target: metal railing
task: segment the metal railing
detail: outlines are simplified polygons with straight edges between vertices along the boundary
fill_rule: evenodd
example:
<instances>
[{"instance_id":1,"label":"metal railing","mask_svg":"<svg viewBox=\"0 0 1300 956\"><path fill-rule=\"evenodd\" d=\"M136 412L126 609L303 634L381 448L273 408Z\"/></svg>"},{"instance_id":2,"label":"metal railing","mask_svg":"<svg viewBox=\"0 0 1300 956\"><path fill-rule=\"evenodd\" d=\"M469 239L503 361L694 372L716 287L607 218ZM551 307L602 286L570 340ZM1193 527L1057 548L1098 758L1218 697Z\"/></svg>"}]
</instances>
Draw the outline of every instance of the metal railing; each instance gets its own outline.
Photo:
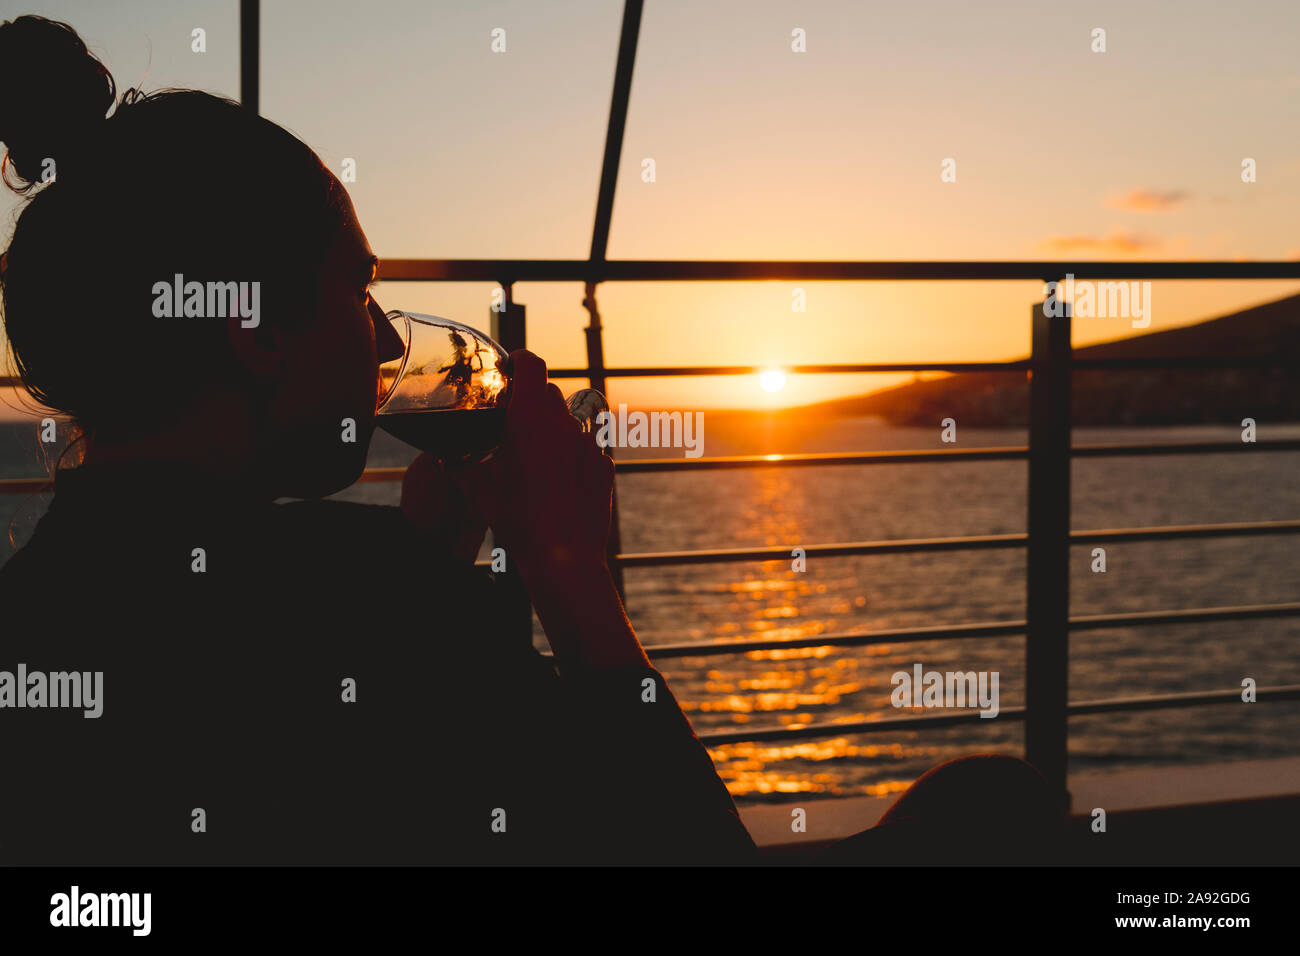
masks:
<instances>
[{"instance_id":1,"label":"metal railing","mask_svg":"<svg viewBox=\"0 0 1300 956\"><path fill-rule=\"evenodd\" d=\"M1069 548L1082 544L1295 534L1300 520L1084 530L1070 528L1070 463L1075 458L1300 451L1299 440L1236 443L1105 444L1071 445L1071 380L1075 369L1163 369L1292 367L1293 357L1195 357L1076 360L1072 354L1070 309L1050 318L1038 302L1032 309L1032 357L1009 362L803 365L787 371L812 374L914 371L1029 373L1030 379L1030 426L1027 446L935 451L892 451L627 461L617 463L617 474L741 469L1016 460L1029 462L1027 533L802 545L807 557L1015 548L1027 549L1026 618L1019 620L772 640L713 641L649 646L651 659L712 656L775 649L1026 636L1026 705L1000 710L999 718L1025 721L1026 757L1067 800L1068 719L1072 716L1197 706L1241 700L1239 689L1068 702L1068 647L1070 631L1300 616L1300 602L1069 617ZM469 261L403 262L380 278L404 280L477 281L498 267L504 289L513 281L584 281L591 301L597 282L623 280L704 281L774 279L922 280L1059 278L1070 272L1078 278L1300 278L1300 263L1032 263L836 263L824 262L666 263ZM779 741L834 735L932 729L981 719L975 711L959 714L702 732L701 741L714 746L741 741ZM787 546L610 555L616 569L790 558ZM737 375L758 373L754 366L723 366L608 368L553 369L555 378L587 378L600 383L616 377ZM510 300L512 341L501 343L513 349L525 345L524 307ZM1300 684L1260 689L1257 700L1300 700ZM395 479L398 469L374 479Z\"/></svg>"}]
</instances>

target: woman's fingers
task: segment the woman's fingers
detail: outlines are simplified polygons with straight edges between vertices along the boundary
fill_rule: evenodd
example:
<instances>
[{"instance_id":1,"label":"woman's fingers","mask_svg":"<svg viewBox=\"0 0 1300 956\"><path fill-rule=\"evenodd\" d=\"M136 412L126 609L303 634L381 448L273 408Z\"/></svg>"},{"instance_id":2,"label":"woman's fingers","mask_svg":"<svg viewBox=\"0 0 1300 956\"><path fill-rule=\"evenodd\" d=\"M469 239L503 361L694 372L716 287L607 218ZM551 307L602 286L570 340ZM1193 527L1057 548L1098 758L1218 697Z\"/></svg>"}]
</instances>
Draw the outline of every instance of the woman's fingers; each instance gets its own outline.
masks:
<instances>
[{"instance_id":1,"label":"woman's fingers","mask_svg":"<svg viewBox=\"0 0 1300 956\"><path fill-rule=\"evenodd\" d=\"M586 493L602 501L607 502L612 492L615 469L615 462L604 453L595 440L594 433L582 433L579 437L581 446L579 453L581 483Z\"/></svg>"},{"instance_id":2,"label":"woman's fingers","mask_svg":"<svg viewBox=\"0 0 1300 956\"><path fill-rule=\"evenodd\" d=\"M528 350L517 350L510 355L512 377L504 445L489 463L455 468L451 473L457 484L474 503L520 566L541 574L558 555L571 560L602 561L609 523L612 465L601 452L593 434L586 433L570 413L561 389L547 380L546 363Z\"/></svg>"},{"instance_id":3,"label":"woman's fingers","mask_svg":"<svg viewBox=\"0 0 1300 956\"><path fill-rule=\"evenodd\" d=\"M538 406L544 397L547 384L547 371L545 363L540 357L525 349L518 349L509 354L511 380L509 407L507 413L508 418L515 418Z\"/></svg>"}]
</instances>

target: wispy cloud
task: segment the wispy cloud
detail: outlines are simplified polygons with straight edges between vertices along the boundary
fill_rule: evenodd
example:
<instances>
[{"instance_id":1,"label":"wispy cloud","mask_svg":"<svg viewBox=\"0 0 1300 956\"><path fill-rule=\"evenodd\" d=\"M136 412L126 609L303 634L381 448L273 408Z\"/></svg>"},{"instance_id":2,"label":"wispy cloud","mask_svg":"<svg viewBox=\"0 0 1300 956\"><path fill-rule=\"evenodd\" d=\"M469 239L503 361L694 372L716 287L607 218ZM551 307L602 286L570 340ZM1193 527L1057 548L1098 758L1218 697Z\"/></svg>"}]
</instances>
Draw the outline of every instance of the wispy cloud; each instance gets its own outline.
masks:
<instances>
[{"instance_id":1,"label":"wispy cloud","mask_svg":"<svg viewBox=\"0 0 1300 956\"><path fill-rule=\"evenodd\" d=\"M1158 247L1162 244L1162 239L1126 233L1119 231L1115 231L1105 237L1085 235L1052 236L1040 241L1040 247L1055 252L1065 252L1081 250L1119 254L1134 253Z\"/></svg>"},{"instance_id":2,"label":"wispy cloud","mask_svg":"<svg viewBox=\"0 0 1300 956\"><path fill-rule=\"evenodd\" d=\"M1109 197L1106 203L1110 208L1138 212L1166 212L1174 210L1192 197L1192 193L1184 190L1160 191L1141 189L1135 189L1125 195Z\"/></svg>"}]
</instances>

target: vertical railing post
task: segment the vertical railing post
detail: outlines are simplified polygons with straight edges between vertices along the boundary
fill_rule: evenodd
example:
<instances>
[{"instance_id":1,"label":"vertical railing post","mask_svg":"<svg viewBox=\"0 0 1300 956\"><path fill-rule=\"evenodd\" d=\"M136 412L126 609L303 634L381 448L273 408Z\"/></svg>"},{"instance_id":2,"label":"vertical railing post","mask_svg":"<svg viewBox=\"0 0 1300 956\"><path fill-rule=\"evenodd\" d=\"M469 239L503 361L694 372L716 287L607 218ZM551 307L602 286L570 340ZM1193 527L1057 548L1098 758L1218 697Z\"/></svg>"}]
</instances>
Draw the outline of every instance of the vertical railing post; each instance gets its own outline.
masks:
<instances>
[{"instance_id":1,"label":"vertical railing post","mask_svg":"<svg viewBox=\"0 0 1300 956\"><path fill-rule=\"evenodd\" d=\"M259 0L241 0L239 24L240 36L240 103L253 114L260 113L260 7Z\"/></svg>"},{"instance_id":2,"label":"vertical railing post","mask_svg":"<svg viewBox=\"0 0 1300 956\"><path fill-rule=\"evenodd\" d=\"M533 627L533 615L530 597L513 560L507 551L504 574L497 574L503 600L505 604L504 615L512 634L527 635L527 642L532 643ZM512 283L502 282L504 301L500 309L493 308L490 313L490 334L508 353L526 347L526 309L524 305L514 302L512 296ZM494 536L490 543L491 547L496 548L496 541Z\"/></svg>"},{"instance_id":3,"label":"vertical railing post","mask_svg":"<svg viewBox=\"0 0 1300 956\"><path fill-rule=\"evenodd\" d=\"M1038 768L1066 808L1070 804L1067 783L1068 727L1067 709L1068 687L1071 431L1071 392L1072 366L1070 305L1053 296L1033 307L1030 406L1028 500L1026 688L1026 759Z\"/></svg>"},{"instance_id":4,"label":"vertical railing post","mask_svg":"<svg viewBox=\"0 0 1300 956\"><path fill-rule=\"evenodd\" d=\"M589 314L590 324L585 330L587 363L590 387L599 390L608 397L608 388L603 355L603 327L596 299L596 282L586 282L583 304ZM617 491L615 486L611 500L611 523L609 531L607 554L607 563L620 596L626 605L623 569L617 558L622 549Z\"/></svg>"}]
</instances>

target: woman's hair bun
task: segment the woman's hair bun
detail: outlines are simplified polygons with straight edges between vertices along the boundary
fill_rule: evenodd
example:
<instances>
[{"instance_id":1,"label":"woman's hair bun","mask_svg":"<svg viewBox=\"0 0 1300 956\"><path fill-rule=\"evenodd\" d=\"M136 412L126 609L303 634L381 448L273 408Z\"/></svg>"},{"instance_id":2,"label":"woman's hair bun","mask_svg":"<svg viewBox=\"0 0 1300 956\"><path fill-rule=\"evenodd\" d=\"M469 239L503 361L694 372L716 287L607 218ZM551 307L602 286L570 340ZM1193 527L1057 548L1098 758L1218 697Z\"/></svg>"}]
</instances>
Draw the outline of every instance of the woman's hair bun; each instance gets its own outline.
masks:
<instances>
[{"instance_id":1,"label":"woman's hair bun","mask_svg":"<svg viewBox=\"0 0 1300 956\"><path fill-rule=\"evenodd\" d=\"M61 166L89 138L93 136L114 102L117 90L107 67L90 52L71 25L28 14L0 24L0 140L8 147L5 174L11 169L28 185L41 179L44 161L50 157Z\"/></svg>"}]
</instances>

